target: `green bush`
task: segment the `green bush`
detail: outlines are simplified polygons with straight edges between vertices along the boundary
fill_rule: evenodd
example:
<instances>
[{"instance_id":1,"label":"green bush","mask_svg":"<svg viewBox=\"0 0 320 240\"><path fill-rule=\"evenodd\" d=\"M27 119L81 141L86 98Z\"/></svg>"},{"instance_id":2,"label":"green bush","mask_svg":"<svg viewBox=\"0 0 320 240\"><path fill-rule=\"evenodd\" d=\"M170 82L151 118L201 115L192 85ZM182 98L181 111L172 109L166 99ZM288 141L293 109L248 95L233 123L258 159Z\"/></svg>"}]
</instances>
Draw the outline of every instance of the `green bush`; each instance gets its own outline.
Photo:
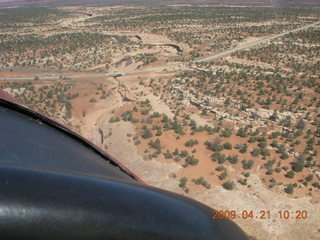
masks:
<instances>
[{"instance_id":1,"label":"green bush","mask_svg":"<svg viewBox=\"0 0 320 240\"><path fill-rule=\"evenodd\" d=\"M188 180L186 177L182 177L179 181L180 181L179 186L179 187L184 188L186 187L186 184Z\"/></svg>"},{"instance_id":2,"label":"green bush","mask_svg":"<svg viewBox=\"0 0 320 240\"><path fill-rule=\"evenodd\" d=\"M159 151L154 152L151 156L153 158L157 158L161 152Z\"/></svg>"},{"instance_id":3,"label":"green bush","mask_svg":"<svg viewBox=\"0 0 320 240\"><path fill-rule=\"evenodd\" d=\"M304 168L304 163L301 161L296 161L293 165L292 169L296 172L302 172Z\"/></svg>"},{"instance_id":4,"label":"green bush","mask_svg":"<svg viewBox=\"0 0 320 240\"><path fill-rule=\"evenodd\" d=\"M141 135L144 139L147 139L153 137L153 135L150 129L146 127L145 128L144 126L143 131Z\"/></svg>"},{"instance_id":5,"label":"green bush","mask_svg":"<svg viewBox=\"0 0 320 240\"><path fill-rule=\"evenodd\" d=\"M219 171L223 171L226 170L224 166L219 166L214 170L221 172Z\"/></svg>"},{"instance_id":6,"label":"green bush","mask_svg":"<svg viewBox=\"0 0 320 240\"><path fill-rule=\"evenodd\" d=\"M266 174L268 175L272 175L274 170L270 169L268 170L267 170Z\"/></svg>"},{"instance_id":7,"label":"green bush","mask_svg":"<svg viewBox=\"0 0 320 240\"><path fill-rule=\"evenodd\" d=\"M257 148L253 149L253 150L251 154L253 155L251 156L258 157L259 156L261 152L260 148Z\"/></svg>"},{"instance_id":8,"label":"green bush","mask_svg":"<svg viewBox=\"0 0 320 240\"><path fill-rule=\"evenodd\" d=\"M284 152L285 153L281 154L280 158L284 160L284 159L288 159L289 157L288 153Z\"/></svg>"},{"instance_id":9,"label":"green bush","mask_svg":"<svg viewBox=\"0 0 320 240\"><path fill-rule=\"evenodd\" d=\"M246 169L251 169L253 167L254 163L254 161L252 160L243 160L242 163L243 169L248 170Z\"/></svg>"},{"instance_id":10,"label":"green bush","mask_svg":"<svg viewBox=\"0 0 320 240\"><path fill-rule=\"evenodd\" d=\"M247 144L237 144L235 148L240 150L238 151L241 153L246 153L248 148Z\"/></svg>"},{"instance_id":11,"label":"green bush","mask_svg":"<svg viewBox=\"0 0 320 240\"><path fill-rule=\"evenodd\" d=\"M238 180L239 183L243 185L247 185L247 179L246 178Z\"/></svg>"},{"instance_id":12,"label":"green bush","mask_svg":"<svg viewBox=\"0 0 320 240\"><path fill-rule=\"evenodd\" d=\"M184 158L190 155L189 154L187 151L183 150L182 150L180 154L180 157Z\"/></svg>"},{"instance_id":13,"label":"green bush","mask_svg":"<svg viewBox=\"0 0 320 240\"><path fill-rule=\"evenodd\" d=\"M148 115L149 114L149 110L147 109L142 109L141 112L142 115Z\"/></svg>"},{"instance_id":14,"label":"green bush","mask_svg":"<svg viewBox=\"0 0 320 240\"><path fill-rule=\"evenodd\" d=\"M235 164L239 163L238 162L238 155L233 155L235 156L228 156L227 159L230 163Z\"/></svg>"},{"instance_id":15,"label":"green bush","mask_svg":"<svg viewBox=\"0 0 320 240\"><path fill-rule=\"evenodd\" d=\"M272 147L273 147L277 148L278 146L278 145L277 141L273 140L275 141L271 141L273 142L269 145Z\"/></svg>"},{"instance_id":16,"label":"green bush","mask_svg":"<svg viewBox=\"0 0 320 240\"><path fill-rule=\"evenodd\" d=\"M223 183L222 186L224 189L229 190L233 190L234 188L234 182L230 181L226 181L228 182Z\"/></svg>"},{"instance_id":17,"label":"green bush","mask_svg":"<svg viewBox=\"0 0 320 240\"><path fill-rule=\"evenodd\" d=\"M212 142L206 141L205 144L208 148L210 150L215 152L219 152L223 150L225 148L221 145L220 144L220 140L218 139L213 140Z\"/></svg>"},{"instance_id":18,"label":"green bush","mask_svg":"<svg viewBox=\"0 0 320 240\"><path fill-rule=\"evenodd\" d=\"M232 144L228 142L225 142L223 145L224 149L229 150L233 149L232 148Z\"/></svg>"},{"instance_id":19,"label":"green bush","mask_svg":"<svg viewBox=\"0 0 320 240\"><path fill-rule=\"evenodd\" d=\"M260 149L260 154L263 156L270 156L270 151L268 149L264 148Z\"/></svg>"},{"instance_id":20,"label":"green bush","mask_svg":"<svg viewBox=\"0 0 320 240\"><path fill-rule=\"evenodd\" d=\"M160 151L162 147L161 146L160 140L158 139L157 139L154 141L150 140L148 144L149 146L159 151Z\"/></svg>"},{"instance_id":21,"label":"green bush","mask_svg":"<svg viewBox=\"0 0 320 240\"><path fill-rule=\"evenodd\" d=\"M219 179L222 180L224 180L228 175L226 171L222 172L219 176Z\"/></svg>"},{"instance_id":22,"label":"green bush","mask_svg":"<svg viewBox=\"0 0 320 240\"><path fill-rule=\"evenodd\" d=\"M109 121L109 123L118 122L120 121L120 118L118 117L113 118L115 117L111 117Z\"/></svg>"},{"instance_id":23,"label":"green bush","mask_svg":"<svg viewBox=\"0 0 320 240\"><path fill-rule=\"evenodd\" d=\"M195 184L204 186L205 187L208 189L210 189L211 185L201 176L201 177L192 180Z\"/></svg>"},{"instance_id":24,"label":"green bush","mask_svg":"<svg viewBox=\"0 0 320 240\"><path fill-rule=\"evenodd\" d=\"M194 166L198 164L199 160L197 159L192 155L193 156L188 156L185 161L186 161L186 164Z\"/></svg>"},{"instance_id":25,"label":"green bush","mask_svg":"<svg viewBox=\"0 0 320 240\"><path fill-rule=\"evenodd\" d=\"M220 164L224 163L226 160L226 155L219 152L217 152L211 155L211 157L212 161L217 162Z\"/></svg>"},{"instance_id":26,"label":"green bush","mask_svg":"<svg viewBox=\"0 0 320 240\"><path fill-rule=\"evenodd\" d=\"M294 186L291 184L290 184L285 188L285 192L288 194L292 194L294 190Z\"/></svg>"},{"instance_id":27,"label":"green bush","mask_svg":"<svg viewBox=\"0 0 320 240\"><path fill-rule=\"evenodd\" d=\"M193 147L195 145L199 144L198 140L195 140L191 139L189 140L185 143L186 148L187 147Z\"/></svg>"},{"instance_id":28,"label":"green bush","mask_svg":"<svg viewBox=\"0 0 320 240\"><path fill-rule=\"evenodd\" d=\"M173 153L173 155L175 155L176 156L180 154L179 149L178 151L177 147Z\"/></svg>"},{"instance_id":29,"label":"green bush","mask_svg":"<svg viewBox=\"0 0 320 240\"><path fill-rule=\"evenodd\" d=\"M232 134L232 130L229 128L227 128L222 131L220 136L226 138L232 137L231 136Z\"/></svg>"},{"instance_id":30,"label":"green bush","mask_svg":"<svg viewBox=\"0 0 320 240\"><path fill-rule=\"evenodd\" d=\"M310 180L311 182L313 178L313 174L309 174L306 178L306 181L310 182Z\"/></svg>"},{"instance_id":31,"label":"green bush","mask_svg":"<svg viewBox=\"0 0 320 240\"><path fill-rule=\"evenodd\" d=\"M167 159L171 159L173 156L174 155L170 153L168 149L164 154L165 158Z\"/></svg>"},{"instance_id":32,"label":"green bush","mask_svg":"<svg viewBox=\"0 0 320 240\"><path fill-rule=\"evenodd\" d=\"M294 178L295 174L293 171L289 171L285 176L288 178Z\"/></svg>"},{"instance_id":33,"label":"green bush","mask_svg":"<svg viewBox=\"0 0 320 240\"><path fill-rule=\"evenodd\" d=\"M240 128L237 133L237 136L243 137L247 137L248 135L246 129L247 128Z\"/></svg>"},{"instance_id":34,"label":"green bush","mask_svg":"<svg viewBox=\"0 0 320 240\"><path fill-rule=\"evenodd\" d=\"M133 115L133 112L131 111L125 111L127 112L123 112L121 115L123 121L132 121L133 117L132 113Z\"/></svg>"},{"instance_id":35,"label":"green bush","mask_svg":"<svg viewBox=\"0 0 320 240\"><path fill-rule=\"evenodd\" d=\"M150 117L151 118L157 118L161 116L158 112L154 112Z\"/></svg>"}]
</instances>

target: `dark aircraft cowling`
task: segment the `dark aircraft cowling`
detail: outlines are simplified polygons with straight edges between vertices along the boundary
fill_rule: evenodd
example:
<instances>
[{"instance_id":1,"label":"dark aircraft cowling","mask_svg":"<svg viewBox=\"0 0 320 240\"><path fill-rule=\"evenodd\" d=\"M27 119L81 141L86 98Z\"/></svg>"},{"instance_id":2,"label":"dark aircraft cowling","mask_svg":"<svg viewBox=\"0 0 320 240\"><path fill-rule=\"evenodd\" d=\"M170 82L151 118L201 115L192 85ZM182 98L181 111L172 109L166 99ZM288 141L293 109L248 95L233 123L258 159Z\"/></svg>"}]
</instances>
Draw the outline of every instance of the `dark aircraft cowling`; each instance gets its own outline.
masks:
<instances>
[{"instance_id":1,"label":"dark aircraft cowling","mask_svg":"<svg viewBox=\"0 0 320 240\"><path fill-rule=\"evenodd\" d=\"M146 186L110 179L100 179L83 176L12 166L0 166L0 186L1 190L0 205L1 239L101 239L142 240L146 239L185 240L199 239L204 240L215 239L228 240L247 239L242 231L233 223L227 220L212 220L212 209L194 201L169 192Z\"/></svg>"},{"instance_id":2,"label":"dark aircraft cowling","mask_svg":"<svg viewBox=\"0 0 320 240\"><path fill-rule=\"evenodd\" d=\"M248 239L241 229L230 220L212 220L212 209L198 202L173 193L145 185L141 180L121 164L83 138L57 123L22 106L0 98L0 239L83 239L142 240L146 239L181 240L197 239L202 240L243 240Z\"/></svg>"}]
</instances>

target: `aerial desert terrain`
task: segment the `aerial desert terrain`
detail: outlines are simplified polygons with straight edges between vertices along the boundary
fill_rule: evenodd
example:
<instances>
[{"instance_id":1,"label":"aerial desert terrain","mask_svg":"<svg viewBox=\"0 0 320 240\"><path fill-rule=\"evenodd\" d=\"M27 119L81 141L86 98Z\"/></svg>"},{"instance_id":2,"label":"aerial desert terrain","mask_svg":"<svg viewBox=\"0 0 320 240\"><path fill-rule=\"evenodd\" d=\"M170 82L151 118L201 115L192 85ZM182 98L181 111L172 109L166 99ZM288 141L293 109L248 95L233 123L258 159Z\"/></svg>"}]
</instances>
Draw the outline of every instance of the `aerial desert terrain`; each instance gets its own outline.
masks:
<instances>
[{"instance_id":1,"label":"aerial desert terrain","mask_svg":"<svg viewBox=\"0 0 320 240\"><path fill-rule=\"evenodd\" d=\"M253 239L262 240L266 239L277 240L320 239L320 24L320 7L312 4L299 6L255 4L211 4L207 2L195 4L191 3L133 4L67 4L4 6L0 8L0 87L13 96L21 103L68 126L88 139L122 162L150 185L182 194L204 203L215 209L237 212L241 217L233 219ZM285 210L290 216L283 215Z\"/></svg>"}]
</instances>

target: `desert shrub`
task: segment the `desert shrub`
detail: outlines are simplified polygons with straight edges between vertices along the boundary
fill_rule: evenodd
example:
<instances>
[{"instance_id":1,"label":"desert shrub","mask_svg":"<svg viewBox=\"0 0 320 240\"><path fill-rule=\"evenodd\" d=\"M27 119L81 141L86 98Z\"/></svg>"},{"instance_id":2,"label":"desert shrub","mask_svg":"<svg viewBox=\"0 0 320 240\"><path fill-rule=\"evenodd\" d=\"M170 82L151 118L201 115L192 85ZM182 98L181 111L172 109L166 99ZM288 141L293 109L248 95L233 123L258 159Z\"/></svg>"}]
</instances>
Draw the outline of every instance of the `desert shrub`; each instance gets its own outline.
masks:
<instances>
[{"instance_id":1,"label":"desert shrub","mask_svg":"<svg viewBox=\"0 0 320 240\"><path fill-rule=\"evenodd\" d=\"M161 136L162 135L162 131L159 129L158 129L155 135L157 136Z\"/></svg>"},{"instance_id":2,"label":"desert shrub","mask_svg":"<svg viewBox=\"0 0 320 240\"><path fill-rule=\"evenodd\" d=\"M292 194L294 190L294 186L291 184L290 184L285 188L285 192L288 194Z\"/></svg>"},{"instance_id":3,"label":"desert shrub","mask_svg":"<svg viewBox=\"0 0 320 240\"><path fill-rule=\"evenodd\" d=\"M185 161L186 161L186 164L194 166L198 164L199 160L197 159L192 155L193 156L188 156Z\"/></svg>"},{"instance_id":4,"label":"desert shrub","mask_svg":"<svg viewBox=\"0 0 320 240\"><path fill-rule=\"evenodd\" d=\"M167 150L164 154L165 158L167 159L171 159L173 156L172 152L171 154L169 150Z\"/></svg>"},{"instance_id":5,"label":"desert shrub","mask_svg":"<svg viewBox=\"0 0 320 240\"><path fill-rule=\"evenodd\" d=\"M284 160L289 158L289 157L288 153L284 152L285 153L281 154L280 158Z\"/></svg>"},{"instance_id":6,"label":"desert shrub","mask_svg":"<svg viewBox=\"0 0 320 240\"><path fill-rule=\"evenodd\" d=\"M198 140L195 140L191 139L189 140L185 143L186 148L187 147L193 147L195 145L199 144Z\"/></svg>"},{"instance_id":7,"label":"desert shrub","mask_svg":"<svg viewBox=\"0 0 320 240\"><path fill-rule=\"evenodd\" d=\"M211 155L211 157L212 161L217 162L220 164L224 163L226 160L226 155L219 152L217 152Z\"/></svg>"},{"instance_id":8,"label":"desert shrub","mask_svg":"<svg viewBox=\"0 0 320 240\"><path fill-rule=\"evenodd\" d=\"M259 156L261 152L260 148L254 148L252 152L251 153L252 156L257 157Z\"/></svg>"},{"instance_id":9,"label":"desert shrub","mask_svg":"<svg viewBox=\"0 0 320 240\"><path fill-rule=\"evenodd\" d=\"M304 130L306 126L305 122L302 118L298 120L300 121L297 122L296 128L300 130Z\"/></svg>"},{"instance_id":10,"label":"desert shrub","mask_svg":"<svg viewBox=\"0 0 320 240\"><path fill-rule=\"evenodd\" d=\"M230 181L226 181L228 182L223 183L222 186L224 189L229 190L233 190L234 188L234 182Z\"/></svg>"},{"instance_id":11,"label":"desert shrub","mask_svg":"<svg viewBox=\"0 0 320 240\"><path fill-rule=\"evenodd\" d=\"M226 138L227 138L231 137L232 133L232 129L231 128L227 128L222 131L220 136Z\"/></svg>"},{"instance_id":12,"label":"desert shrub","mask_svg":"<svg viewBox=\"0 0 320 240\"><path fill-rule=\"evenodd\" d=\"M313 174L309 174L306 178L306 181L310 182L310 180L311 182L313 178Z\"/></svg>"},{"instance_id":13,"label":"desert shrub","mask_svg":"<svg viewBox=\"0 0 320 240\"><path fill-rule=\"evenodd\" d=\"M238 155L233 155L235 156L228 156L227 159L230 163L235 164L239 163L238 162Z\"/></svg>"},{"instance_id":14,"label":"desert shrub","mask_svg":"<svg viewBox=\"0 0 320 240\"><path fill-rule=\"evenodd\" d=\"M212 141L211 142L207 141L206 140L205 144L209 150L216 152L222 151L224 148L221 144L221 142L220 138L217 138Z\"/></svg>"},{"instance_id":15,"label":"desert shrub","mask_svg":"<svg viewBox=\"0 0 320 240\"><path fill-rule=\"evenodd\" d=\"M214 170L221 172L219 171L224 171L225 169L225 167L223 166L219 166Z\"/></svg>"},{"instance_id":16,"label":"desert shrub","mask_svg":"<svg viewBox=\"0 0 320 240\"><path fill-rule=\"evenodd\" d=\"M246 153L248 148L247 144L237 144L235 148L239 150L240 153Z\"/></svg>"},{"instance_id":17,"label":"desert shrub","mask_svg":"<svg viewBox=\"0 0 320 240\"><path fill-rule=\"evenodd\" d=\"M257 137L250 137L248 141L249 143L253 143L257 142Z\"/></svg>"},{"instance_id":18,"label":"desert shrub","mask_svg":"<svg viewBox=\"0 0 320 240\"><path fill-rule=\"evenodd\" d=\"M118 122L120 121L120 118L118 117L113 118L115 117L111 117L109 121L109 123Z\"/></svg>"},{"instance_id":19,"label":"desert shrub","mask_svg":"<svg viewBox=\"0 0 320 240\"><path fill-rule=\"evenodd\" d=\"M150 114L150 118L157 118L161 116L158 112L154 112L151 116Z\"/></svg>"},{"instance_id":20,"label":"desert shrub","mask_svg":"<svg viewBox=\"0 0 320 240\"><path fill-rule=\"evenodd\" d=\"M302 172L304 168L304 163L301 161L298 161L294 162L292 169L296 172Z\"/></svg>"},{"instance_id":21,"label":"desert shrub","mask_svg":"<svg viewBox=\"0 0 320 240\"><path fill-rule=\"evenodd\" d=\"M243 160L242 163L243 169L248 170L246 169L251 169L253 167L254 163L254 161L252 160Z\"/></svg>"},{"instance_id":22,"label":"desert shrub","mask_svg":"<svg viewBox=\"0 0 320 240\"><path fill-rule=\"evenodd\" d=\"M141 112L142 115L148 115L149 114L149 110L147 109L142 109Z\"/></svg>"},{"instance_id":23,"label":"desert shrub","mask_svg":"<svg viewBox=\"0 0 320 240\"><path fill-rule=\"evenodd\" d=\"M268 175L272 175L274 170L272 169L268 169L266 173Z\"/></svg>"},{"instance_id":24,"label":"desert shrub","mask_svg":"<svg viewBox=\"0 0 320 240\"><path fill-rule=\"evenodd\" d=\"M186 177L183 177L179 180L180 184L179 182L179 187L184 188L186 187L186 184L188 180Z\"/></svg>"},{"instance_id":25,"label":"desert shrub","mask_svg":"<svg viewBox=\"0 0 320 240\"><path fill-rule=\"evenodd\" d=\"M132 111L125 111L127 112L123 112L121 115L123 121L132 121L133 118Z\"/></svg>"},{"instance_id":26,"label":"desert shrub","mask_svg":"<svg viewBox=\"0 0 320 240\"><path fill-rule=\"evenodd\" d=\"M145 126L143 129L143 131L141 135L144 139L147 139L153 137L153 135L150 129Z\"/></svg>"},{"instance_id":27,"label":"desert shrub","mask_svg":"<svg viewBox=\"0 0 320 240\"><path fill-rule=\"evenodd\" d=\"M201 177L192 180L195 184L204 186L205 187L208 189L210 189L211 185L201 176Z\"/></svg>"},{"instance_id":28,"label":"desert shrub","mask_svg":"<svg viewBox=\"0 0 320 240\"><path fill-rule=\"evenodd\" d=\"M243 137L247 137L248 135L246 129L247 128L240 128L237 133L237 136Z\"/></svg>"},{"instance_id":29,"label":"desert shrub","mask_svg":"<svg viewBox=\"0 0 320 240\"><path fill-rule=\"evenodd\" d=\"M161 150L161 144L159 139L157 139L154 141L150 140L148 144L149 146L159 151Z\"/></svg>"},{"instance_id":30,"label":"desert shrub","mask_svg":"<svg viewBox=\"0 0 320 240\"><path fill-rule=\"evenodd\" d=\"M273 140L275 141L271 141L273 142L269 145L272 147L278 148L277 147L279 146L277 141Z\"/></svg>"},{"instance_id":31,"label":"desert shrub","mask_svg":"<svg viewBox=\"0 0 320 240\"><path fill-rule=\"evenodd\" d=\"M270 139L274 139L280 136L280 132L276 131L278 132L272 132L270 136Z\"/></svg>"},{"instance_id":32,"label":"desert shrub","mask_svg":"<svg viewBox=\"0 0 320 240\"><path fill-rule=\"evenodd\" d=\"M222 172L219 176L219 179L222 180L224 180L228 175L226 171Z\"/></svg>"},{"instance_id":33,"label":"desert shrub","mask_svg":"<svg viewBox=\"0 0 320 240\"><path fill-rule=\"evenodd\" d=\"M290 171L286 173L288 174L284 175L288 178L294 178L295 174L293 171Z\"/></svg>"},{"instance_id":34,"label":"desert shrub","mask_svg":"<svg viewBox=\"0 0 320 240\"><path fill-rule=\"evenodd\" d=\"M270 151L268 149L264 148L260 149L260 154L263 156L270 156Z\"/></svg>"},{"instance_id":35,"label":"desert shrub","mask_svg":"<svg viewBox=\"0 0 320 240\"><path fill-rule=\"evenodd\" d=\"M233 149L232 148L232 144L228 142L225 142L223 145L224 149L229 150Z\"/></svg>"},{"instance_id":36,"label":"desert shrub","mask_svg":"<svg viewBox=\"0 0 320 240\"><path fill-rule=\"evenodd\" d=\"M154 152L151 156L153 158L157 158L161 152L159 151Z\"/></svg>"},{"instance_id":37,"label":"desert shrub","mask_svg":"<svg viewBox=\"0 0 320 240\"><path fill-rule=\"evenodd\" d=\"M183 150L182 150L180 154L180 157L184 158L190 155L189 154L187 151Z\"/></svg>"},{"instance_id":38,"label":"desert shrub","mask_svg":"<svg viewBox=\"0 0 320 240\"><path fill-rule=\"evenodd\" d=\"M178 155L180 154L180 151L176 148L174 152L173 151L173 155L177 156Z\"/></svg>"},{"instance_id":39,"label":"desert shrub","mask_svg":"<svg viewBox=\"0 0 320 240\"><path fill-rule=\"evenodd\" d=\"M246 178L238 180L239 183L243 185L247 185L247 179Z\"/></svg>"}]
</instances>

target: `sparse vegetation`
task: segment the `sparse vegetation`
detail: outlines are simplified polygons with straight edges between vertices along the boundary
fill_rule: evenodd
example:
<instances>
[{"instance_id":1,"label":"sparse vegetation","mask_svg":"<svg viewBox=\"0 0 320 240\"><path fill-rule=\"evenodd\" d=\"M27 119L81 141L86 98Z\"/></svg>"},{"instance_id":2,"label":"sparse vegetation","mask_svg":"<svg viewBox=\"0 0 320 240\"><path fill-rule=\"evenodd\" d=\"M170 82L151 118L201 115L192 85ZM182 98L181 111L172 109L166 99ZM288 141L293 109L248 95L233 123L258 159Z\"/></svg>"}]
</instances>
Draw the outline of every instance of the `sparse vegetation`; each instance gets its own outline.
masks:
<instances>
[{"instance_id":1,"label":"sparse vegetation","mask_svg":"<svg viewBox=\"0 0 320 240\"><path fill-rule=\"evenodd\" d=\"M174 6L168 5L158 6L134 5L124 8L115 8L87 6L67 8L63 7L21 7L9 9L0 9L1 32L0 49L0 69L4 76L19 76L26 73L30 80L0 82L0 86L21 102L66 124L74 124L77 130L82 131L81 127L86 126L85 134L94 129L106 129L104 147L111 151L117 146L111 141L116 134L112 130L126 126L130 126L130 133L126 139L127 143L135 146L144 159L182 166L181 172L174 173L180 188L186 193L199 189L203 191L221 185L224 189L232 190L239 185L239 190L250 189L250 184L257 176L267 189L275 194L281 191L287 193L286 197L298 198L307 194L314 200L318 198L320 185L318 180L320 141L320 94L319 27L311 27L233 53L213 61L193 61L263 38L319 21L319 9L308 6L299 9L292 6L273 8L258 5L247 7L206 5ZM128 72L142 70L139 76L128 77L123 76L77 79L65 77L71 75L117 73ZM167 66L163 71L145 74L144 69ZM89 9L94 13L92 17L83 17L83 12ZM60 76L46 81L43 75ZM101 108L107 112L95 119L94 114L100 114Z\"/></svg>"}]
</instances>

